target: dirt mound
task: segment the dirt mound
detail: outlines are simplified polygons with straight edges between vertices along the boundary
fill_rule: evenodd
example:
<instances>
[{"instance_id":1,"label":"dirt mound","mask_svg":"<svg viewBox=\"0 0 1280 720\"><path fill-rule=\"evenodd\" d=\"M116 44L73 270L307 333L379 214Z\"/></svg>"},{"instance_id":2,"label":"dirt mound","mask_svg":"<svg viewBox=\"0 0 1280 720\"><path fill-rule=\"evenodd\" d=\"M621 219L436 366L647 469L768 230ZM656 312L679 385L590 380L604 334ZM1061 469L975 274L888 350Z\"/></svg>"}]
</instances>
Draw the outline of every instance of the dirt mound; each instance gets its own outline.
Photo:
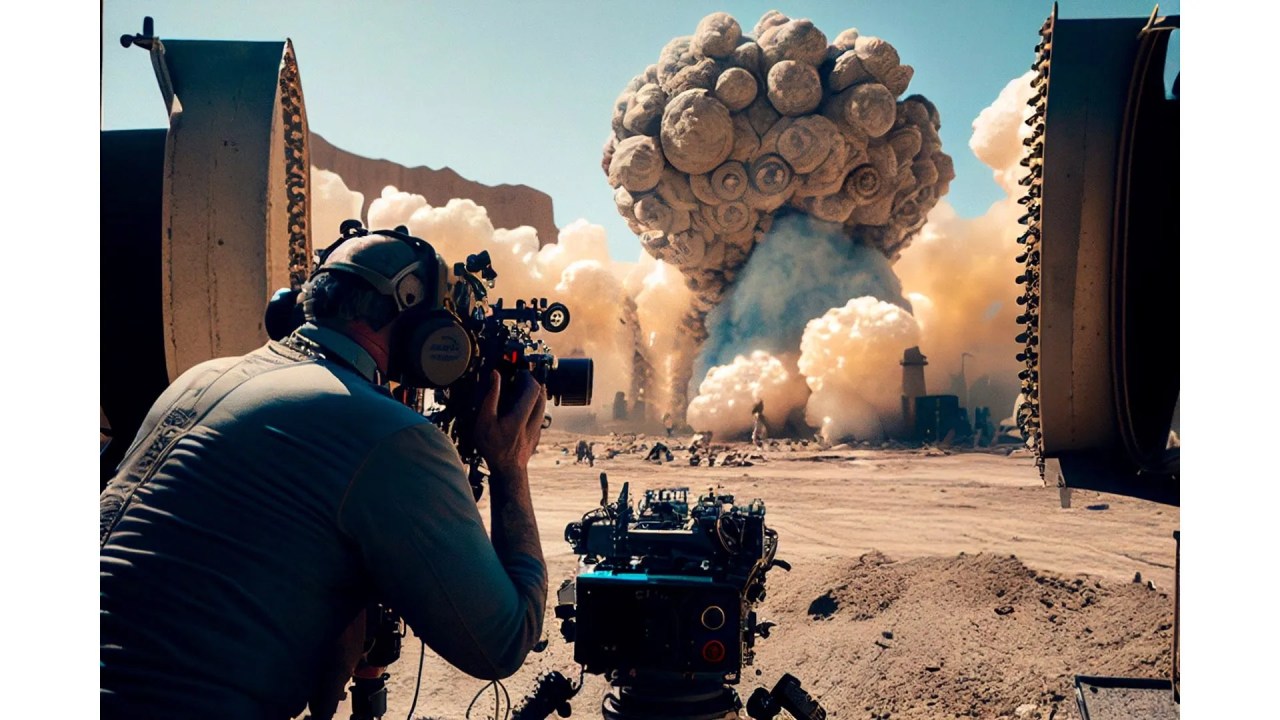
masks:
<instances>
[{"instance_id":1,"label":"dirt mound","mask_svg":"<svg viewBox=\"0 0 1280 720\"><path fill-rule=\"evenodd\" d=\"M890 718L1045 718L1074 716L1071 685L1074 674L1162 677L1168 673L1172 635L1172 598L1141 583L1112 583L1084 576L1065 578L1035 572L1013 556L969 555L918 558L898 563L874 551L853 560L838 560L770 574L770 593L759 615L779 624L771 638L758 642L756 667L765 682L791 671L837 717Z\"/></svg>"}]
</instances>

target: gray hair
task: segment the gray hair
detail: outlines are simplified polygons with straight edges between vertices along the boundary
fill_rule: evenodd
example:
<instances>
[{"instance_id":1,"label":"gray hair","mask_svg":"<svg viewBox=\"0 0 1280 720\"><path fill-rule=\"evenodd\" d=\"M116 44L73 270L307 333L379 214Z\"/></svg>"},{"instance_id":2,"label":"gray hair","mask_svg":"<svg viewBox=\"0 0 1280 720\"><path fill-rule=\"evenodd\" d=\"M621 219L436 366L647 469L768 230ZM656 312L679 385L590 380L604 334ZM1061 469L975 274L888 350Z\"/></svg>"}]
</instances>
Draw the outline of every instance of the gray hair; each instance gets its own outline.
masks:
<instances>
[{"instance_id":1,"label":"gray hair","mask_svg":"<svg viewBox=\"0 0 1280 720\"><path fill-rule=\"evenodd\" d=\"M398 313L397 305L394 299L377 292L370 283L351 273L338 271L321 273L310 281L306 299L303 305L306 321L324 324L328 321L363 321L376 331L391 322Z\"/></svg>"}]
</instances>

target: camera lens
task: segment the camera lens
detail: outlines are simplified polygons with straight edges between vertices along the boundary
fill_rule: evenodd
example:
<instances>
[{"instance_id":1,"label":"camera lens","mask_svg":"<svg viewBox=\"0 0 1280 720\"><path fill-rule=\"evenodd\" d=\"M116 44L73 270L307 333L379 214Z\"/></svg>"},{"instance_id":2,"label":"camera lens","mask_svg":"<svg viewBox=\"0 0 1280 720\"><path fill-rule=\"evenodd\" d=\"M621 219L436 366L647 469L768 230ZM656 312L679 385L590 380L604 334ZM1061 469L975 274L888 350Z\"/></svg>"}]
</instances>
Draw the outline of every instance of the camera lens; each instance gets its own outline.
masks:
<instances>
[{"instance_id":1,"label":"camera lens","mask_svg":"<svg viewBox=\"0 0 1280 720\"><path fill-rule=\"evenodd\" d=\"M589 405L592 397L593 375L593 360L589 358L561 358L555 366L547 372L546 385L549 397L556 405L575 406Z\"/></svg>"}]
</instances>

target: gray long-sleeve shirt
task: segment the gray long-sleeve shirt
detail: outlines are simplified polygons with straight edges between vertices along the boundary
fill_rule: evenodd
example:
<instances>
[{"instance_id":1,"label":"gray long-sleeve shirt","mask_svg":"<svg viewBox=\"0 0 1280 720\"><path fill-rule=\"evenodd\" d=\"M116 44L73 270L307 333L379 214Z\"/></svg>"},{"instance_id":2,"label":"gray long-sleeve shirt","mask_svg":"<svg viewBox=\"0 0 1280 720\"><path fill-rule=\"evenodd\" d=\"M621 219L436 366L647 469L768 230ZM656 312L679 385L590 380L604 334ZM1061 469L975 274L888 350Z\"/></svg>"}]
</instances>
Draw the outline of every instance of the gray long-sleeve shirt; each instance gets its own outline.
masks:
<instances>
[{"instance_id":1,"label":"gray long-sleeve shirt","mask_svg":"<svg viewBox=\"0 0 1280 720\"><path fill-rule=\"evenodd\" d=\"M165 422L182 429L150 478L128 493L147 469L145 442L132 452L102 496L104 537L100 555L102 717L287 718L301 712L333 642L359 609L373 600L391 605L435 652L469 674L485 679L509 676L540 636L546 595L546 569L540 560L516 552L499 557L486 533L455 449L439 430L343 362L309 357L277 342L244 356L207 362L185 373L158 399L139 433L140 439ZM191 420L198 396L214 384L234 387L201 418Z\"/></svg>"}]
</instances>

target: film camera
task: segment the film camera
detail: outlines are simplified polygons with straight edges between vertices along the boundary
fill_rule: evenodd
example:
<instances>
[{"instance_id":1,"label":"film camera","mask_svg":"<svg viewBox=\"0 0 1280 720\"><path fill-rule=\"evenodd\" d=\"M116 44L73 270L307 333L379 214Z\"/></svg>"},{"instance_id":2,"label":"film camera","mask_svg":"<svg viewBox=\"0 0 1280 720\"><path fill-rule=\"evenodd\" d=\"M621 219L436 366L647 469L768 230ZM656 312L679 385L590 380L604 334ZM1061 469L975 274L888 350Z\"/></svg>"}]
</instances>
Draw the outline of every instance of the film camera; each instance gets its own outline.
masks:
<instances>
[{"instance_id":1,"label":"film camera","mask_svg":"<svg viewBox=\"0 0 1280 720\"><path fill-rule=\"evenodd\" d=\"M505 307L502 298L489 305L486 298L497 277L487 250L454 265L451 301L462 326L470 337L475 353L468 369L457 381L434 391L436 410L428 416L451 437L469 471L469 478L477 500L482 492L484 475L479 454L469 436L491 370L496 370L505 384L512 383L521 369L527 369L545 389L549 400L556 405L585 406L591 403L594 368L591 358L556 358L544 341L534 338L532 334L541 330L557 334L569 326L570 312L564 304L539 297L530 301L516 300L514 307ZM513 394L505 391L500 397L510 398Z\"/></svg>"},{"instance_id":2,"label":"film camera","mask_svg":"<svg viewBox=\"0 0 1280 720\"><path fill-rule=\"evenodd\" d=\"M402 316L413 316L408 326L399 331L407 340L392 343L410 349L411 368L394 392L399 400L423 413L449 435L469 469L469 480L478 501L482 493L485 471L470 435L492 371L496 370L504 384L511 385L521 370L528 370L546 391L549 400L556 405L583 406L591 403L594 366L591 358L555 358L546 343L532 335L541 330L557 334L568 327L571 315L566 305L543 298L516 301L513 307L504 306L502 298L489 305L488 294L497 277L487 250L473 255L454 265L450 281L444 261L429 243L411 235L405 225L389 230L368 230L356 218L342 222L339 240L318 255L311 277L332 269L355 274L398 303ZM326 264L334 250L344 241L371 235L391 237L411 247L416 257L418 270L405 269L390 278L349 258L341 262ZM285 338L303 323L303 290L283 288L269 300L263 324L273 341ZM434 392L434 403L426 403L426 392ZM500 397L510 399L515 393L505 391ZM425 298L408 305L415 295Z\"/></svg>"},{"instance_id":3,"label":"film camera","mask_svg":"<svg viewBox=\"0 0 1280 720\"><path fill-rule=\"evenodd\" d=\"M776 556L779 535L766 525L763 500L738 505L733 495L714 492L693 499L686 487L647 490L635 509L626 483L616 501L608 502L608 477L601 473L602 505L566 527L565 538L580 559L579 575L559 588L555 613L562 622L562 635L575 646L574 658L586 673L603 675L615 688L603 698L602 715L611 720L649 718L718 719L737 714L743 705L730 685L739 683L743 666L753 663L755 638L769 636L773 623L759 621L754 609L765 597L765 576L772 567L791 568ZM826 713L801 689L799 681L787 674L771 692L758 688L746 707L754 718L773 718L782 708L805 720L824 718ZM569 699L579 690L557 672L540 677L537 689L514 714L519 719L544 718L554 710L567 717Z\"/></svg>"}]
</instances>

